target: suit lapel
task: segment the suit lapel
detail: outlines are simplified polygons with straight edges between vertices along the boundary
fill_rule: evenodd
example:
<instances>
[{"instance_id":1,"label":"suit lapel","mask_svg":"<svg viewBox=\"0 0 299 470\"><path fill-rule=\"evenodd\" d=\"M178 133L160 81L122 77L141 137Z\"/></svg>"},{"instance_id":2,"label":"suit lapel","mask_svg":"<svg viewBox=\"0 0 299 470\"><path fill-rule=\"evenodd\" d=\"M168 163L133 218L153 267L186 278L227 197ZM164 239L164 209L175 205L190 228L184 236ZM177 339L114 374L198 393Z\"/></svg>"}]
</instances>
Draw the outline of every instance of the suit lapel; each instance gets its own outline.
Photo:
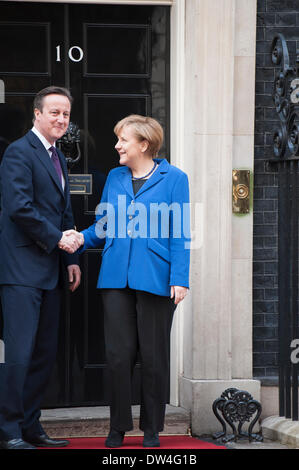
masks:
<instances>
[{"instance_id":1,"label":"suit lapel","mask_svg":"<svg viewBox=\"0 0 299 470\"><path fill-rule=\"evenodd\" d=\"M138 192L134 195L132 183L132 178L131 173L128 167L124 167L120 173L119 177L122 184L126 191L132 199L139 197L143 193L159 182L164 178L167 173L169 168L169 162L165 159L155 159L159 165L154 173L142 186Z\"/></svg>"},{"instance_id":2,"label":"suit lapel","mask_svg":"<svg viewBox=\"0 0 299 470\"><path fill-rule=\"evenodd\" d=\"M167 173L169 168L169 164L166 159L154 159L159 163L158 167L152 175L142 186L136 194L135 196L136 198L148 190L153 186L160 182L165 176Z\"/></svg>"},{"instance_id":3,"label":"suit lapel","mask_svg":"<svg viewBox=\"0 0 299 470\"><path fill-rule=\"evenodd\" d=\"M119 175L119 178L121 183L128 194L130 195L131 199L134 199L135 196L134 195L131 177L131 173L128 167L123 167Z\"/></svg>"},{"instance_id":4,"label":"suit lapel","mask_svg":"<svg viewBox=\"0 0 299 470\"><path fill-rule=\"evenodd\" d=\"M64 192L56 171L52 162L46 149L38 137L30 130L27 135L32 147L34 148L34 152L35 154L46 168L51 177L64 198ZM65 177L64 165L61 164L63 171ZM59 154L60 159L61 161L61 157Z\"/></svg>"}]
</instances>

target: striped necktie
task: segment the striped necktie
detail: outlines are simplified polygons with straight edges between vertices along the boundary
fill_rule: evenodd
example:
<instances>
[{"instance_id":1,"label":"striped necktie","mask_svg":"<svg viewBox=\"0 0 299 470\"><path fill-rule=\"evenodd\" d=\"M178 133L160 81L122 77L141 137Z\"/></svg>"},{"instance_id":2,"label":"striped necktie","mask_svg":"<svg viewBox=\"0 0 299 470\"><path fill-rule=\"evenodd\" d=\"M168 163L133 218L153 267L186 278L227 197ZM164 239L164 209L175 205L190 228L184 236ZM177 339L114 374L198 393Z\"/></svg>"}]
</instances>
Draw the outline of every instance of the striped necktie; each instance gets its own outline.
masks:
<instances>
[{"instance_id":1,"label":"striped necktie","mask_svg":"<svg viewBox=\"0 0 299 470\"><path fill-rule=\"evenodd\" d=\"M58 175L59 180L62 186L62 171L58 154L54 146L53 146L48 149L50 150L52 154L51 159Z\"/></svg>"}]
</instances>

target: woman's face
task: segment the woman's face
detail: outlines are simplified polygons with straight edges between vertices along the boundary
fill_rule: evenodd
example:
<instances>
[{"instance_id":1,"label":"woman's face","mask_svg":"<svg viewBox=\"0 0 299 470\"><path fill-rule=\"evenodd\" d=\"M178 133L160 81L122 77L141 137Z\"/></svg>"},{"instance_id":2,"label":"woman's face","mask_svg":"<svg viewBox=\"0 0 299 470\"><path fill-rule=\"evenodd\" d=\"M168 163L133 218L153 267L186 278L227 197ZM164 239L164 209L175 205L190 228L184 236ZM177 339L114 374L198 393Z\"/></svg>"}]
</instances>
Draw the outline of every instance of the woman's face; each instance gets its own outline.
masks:
<instances>
[{"instance_id":1,"label":"woman's face","mask_svg":"<svg viewBox=\"0 0 299 470\"><path fill-rule=\"evenodd\" d=\"M138 141L134 134L133 129L129 126L125 126L120 132L118 136L118 140L116 146L115 144L115 149L118 151L120 159L119 162L121 165L125 165L129 167L134 166L134 163L143 155L147 147L146 141L141 141L143 142Z\"/></svg>"}]
</instances>

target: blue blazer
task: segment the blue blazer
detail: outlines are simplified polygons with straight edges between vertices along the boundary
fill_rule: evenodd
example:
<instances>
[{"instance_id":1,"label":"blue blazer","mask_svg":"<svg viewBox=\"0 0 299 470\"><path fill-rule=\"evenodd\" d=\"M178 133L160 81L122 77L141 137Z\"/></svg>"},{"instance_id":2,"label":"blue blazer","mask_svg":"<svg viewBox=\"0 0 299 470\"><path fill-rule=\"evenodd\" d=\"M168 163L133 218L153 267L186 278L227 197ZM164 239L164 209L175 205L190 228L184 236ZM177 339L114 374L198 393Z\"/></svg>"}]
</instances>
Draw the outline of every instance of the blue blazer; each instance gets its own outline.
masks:
<instances>
[{"instance_id":1,"label":"blue blazer","mask_svg":"<svg viewBox=\"0 0 299 470\"><path fill-rule=\"evenodd\" d=\"M155 172L143 185L134 196L130 169L124 166L115 168L109 172L103 192L101 202L98 207L94 224L83 231L85 242L81 252L89 248L99 247L105 243L102 255L102 261L97 288L123 288L128 287L164 296L170 296L170 286L175 285L189 287L189 254L190 231L189 210L189 189L187 175L179 169L169 164L166 159L155 159L159 165Z\"/></svg>"},{"instance_id":2,"label":"blue blazer","mask_svg":"<svg viewBox=\"0 0 299 470\"><path fill-rule=\"evenodd\" d=\"M40 139L30 130L25 136L9 145L5 151L0 169L0 188L1 200L0 223L0 284L11 284L22 285L44 289L52 289L56 286L59 279L61 260L67 265L78 263L78 254L70 255L60 250L57 246L64 230L74 228L73 216L71 206L66 163L63 154L58 150L60 161L66 185L63 191L58 179L57 174L46 149Z\"/></svg>"}]
</instances>

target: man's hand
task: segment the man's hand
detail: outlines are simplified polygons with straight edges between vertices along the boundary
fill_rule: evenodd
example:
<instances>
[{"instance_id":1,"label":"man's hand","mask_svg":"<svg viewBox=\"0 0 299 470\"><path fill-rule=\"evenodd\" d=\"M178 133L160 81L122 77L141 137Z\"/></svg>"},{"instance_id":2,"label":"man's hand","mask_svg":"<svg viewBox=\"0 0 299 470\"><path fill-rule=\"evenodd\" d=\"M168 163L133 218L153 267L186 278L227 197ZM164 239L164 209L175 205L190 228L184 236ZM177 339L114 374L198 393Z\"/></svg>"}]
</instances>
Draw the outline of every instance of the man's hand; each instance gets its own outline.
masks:
<instances>
[{"instance_id":1,"label":"man's hand","mask_svg":"<svg viewBox=\"0 0 299 470\"><path fill-rule=\"evenodd\" d=\"M72 229L63 232L63 235L61 239L58 244L59 248L64 250L70 254L71 254L78 250L79 247L84 244L84 238L83 234Z\"/></svg>"},{"instance_id":2,"label":"man's hand","mask_svg":"<svg viewBox=\"0 0 299 470\"><path fill-rule=\"evenodd\" d=\"M70 288L71 292L74 292L80 284L81 280L81 271L79 266L77 265L70 265L67 267L68 271L69 285L69 290Z\"/></svg>"},{"instance_id":3,"label":"man's hand","mask_svg":"<svg viewBox=\"0 0 299 470\"><path fill-rule=\"evenodd\" d=\"M171 286L171 296L169 297L173 298L174 296L174 302L176 305L181 301L184 299L187 294L188 290L186 287L180 286Z\"/></svg>"}]
</instances>

